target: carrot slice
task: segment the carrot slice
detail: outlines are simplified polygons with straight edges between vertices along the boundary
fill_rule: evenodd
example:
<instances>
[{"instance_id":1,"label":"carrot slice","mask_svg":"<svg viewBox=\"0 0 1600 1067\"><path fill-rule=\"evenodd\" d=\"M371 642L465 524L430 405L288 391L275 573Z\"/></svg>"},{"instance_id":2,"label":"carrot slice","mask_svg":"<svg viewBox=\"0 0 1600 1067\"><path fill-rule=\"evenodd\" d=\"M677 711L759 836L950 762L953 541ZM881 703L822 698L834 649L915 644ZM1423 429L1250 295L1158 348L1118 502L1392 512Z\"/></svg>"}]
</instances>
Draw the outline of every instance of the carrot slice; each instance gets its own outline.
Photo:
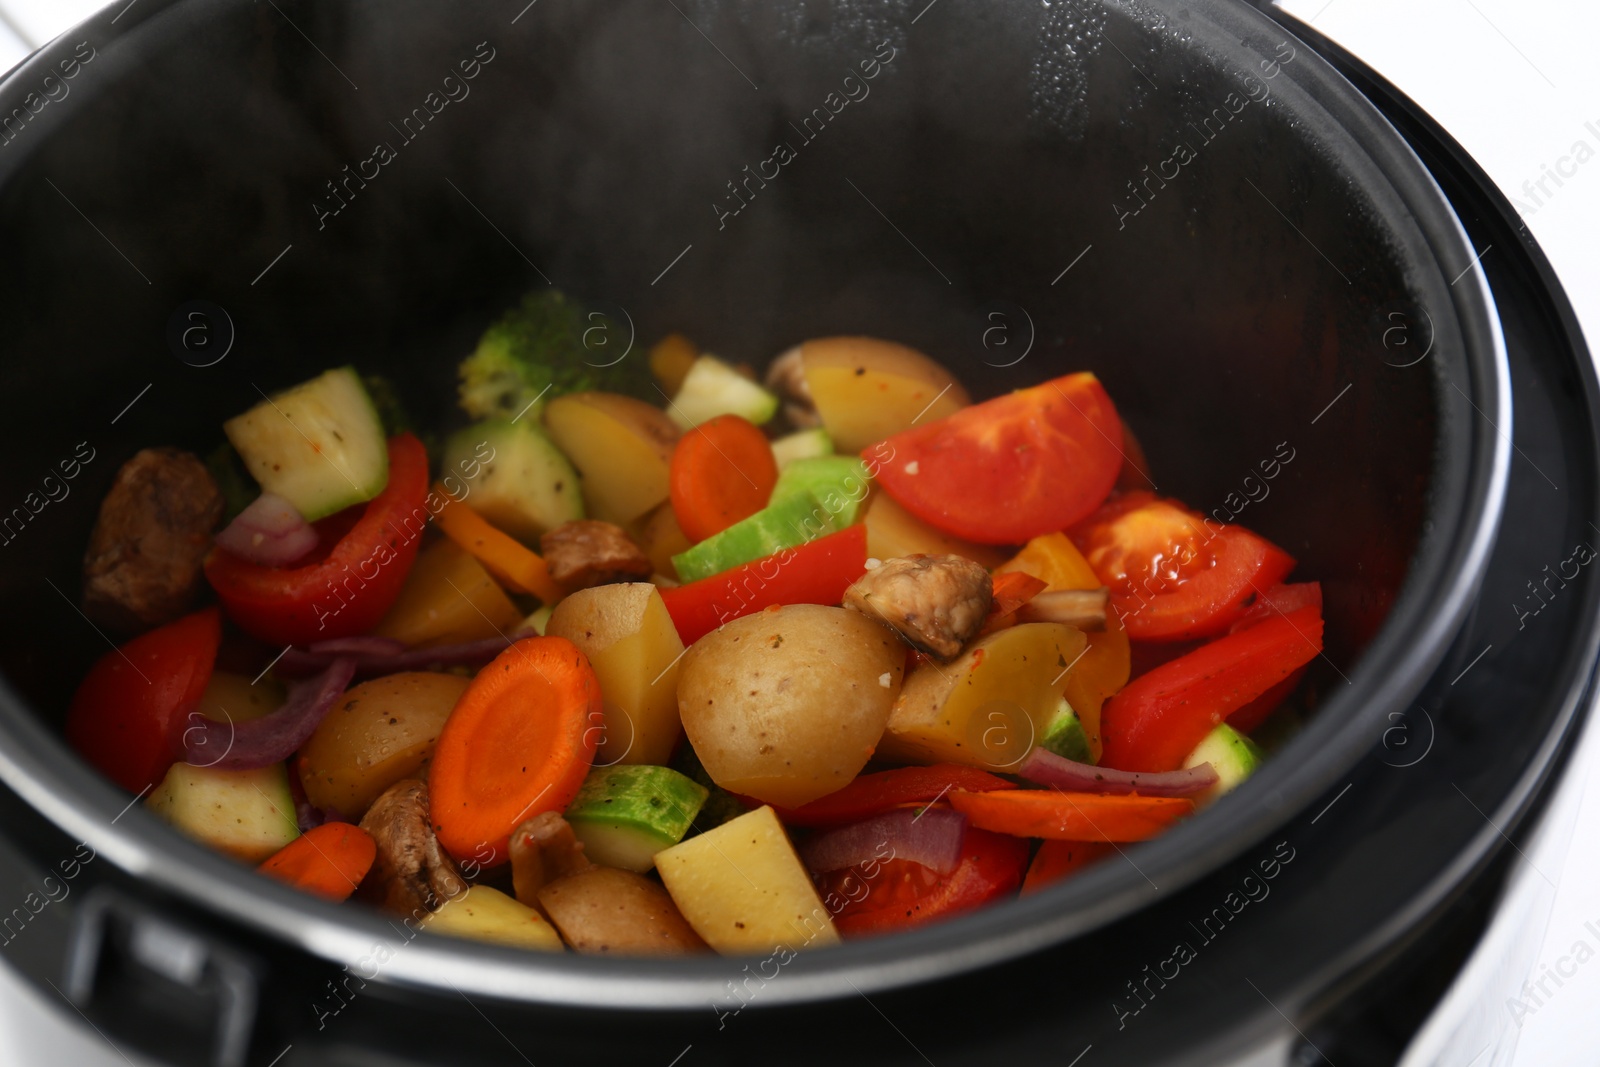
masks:
<instances>
[{"instance_id":1,"label":"carrot slice","mask_svg":"<svg viewBox=\"0 0 1600 1067\"><path fill-rule=\"evenodd\" d=\"M1022 884L1021 895L1029 895L1068 877L1113 851L1111 842L1094 842L1059 840L1045 840L1035 855Z\"/></svg>"},{"instance_id":2,"label":"carrot slice","mask_svg":"<svg viewBox=\"0 0 1600 1067\"><path fill-rule=\"evenodd\" d=\"M458 860L472 859L481 867L497 866L508 858L510 833L523 821L546 811L563 811L576 794L591 765L603 720L600 684L588 660L570 641L559 637L535 637L518 640L482 669L459 699L440 734L429 774L430 816L441 844Z\"/></svg>"},{"instance_id":3,"label":"carrot slice","mask_svg":"<svg viewBox=\"0 0 1600 1067\"><path fill-rule=\"evenodd\" d=\"M260 873L279 879L301 890L337 902L347 899L355 890L375 860L376 844L373 838L358 826L347 823L327 823L307 831L257 867Z\"/></svg>"},{"instance_id":4,"label":"carrot slice","mask_svg":"<svg viewBox=\"0 0 1600 1067\"><path fill-rule=\"evenodd\" d=\"M516 592L535 596L548 605L561 599L562 591L551 578L543 558L491 524L469 506L453 498L443 486L435 484L434 493L446 503L434 519L443 533L479 561L497 581Z\"/></svg>"},{"instance_id":5,"label":"carrot slice","mask_svg":"<svg viewBox=\"0 0 1600 1067\"><path fill-rule=\"evenodd\" d=\"M1017 790L994 792L952 791L947 798L953 807L967 816L973 827L1017 836L1076 841L1139 841L1155 836L1173 822L1193 811L1194 804L1186 798L1070 793L1054 790Z\"/></svg>"},{"instance_id":6,"label":"carrot slice","mask_svg":"<svg viewBox=\"0 0 1600 1067\"><path fill-rule=\"evenodd\" d=\"M683 435L675 446L669 469L670 497L674 513L685 534L693 541L699 542L764 508L779 477L771 449L764 432L747 420L734 414L715 417Z\"/></svg>"}]
</instances>

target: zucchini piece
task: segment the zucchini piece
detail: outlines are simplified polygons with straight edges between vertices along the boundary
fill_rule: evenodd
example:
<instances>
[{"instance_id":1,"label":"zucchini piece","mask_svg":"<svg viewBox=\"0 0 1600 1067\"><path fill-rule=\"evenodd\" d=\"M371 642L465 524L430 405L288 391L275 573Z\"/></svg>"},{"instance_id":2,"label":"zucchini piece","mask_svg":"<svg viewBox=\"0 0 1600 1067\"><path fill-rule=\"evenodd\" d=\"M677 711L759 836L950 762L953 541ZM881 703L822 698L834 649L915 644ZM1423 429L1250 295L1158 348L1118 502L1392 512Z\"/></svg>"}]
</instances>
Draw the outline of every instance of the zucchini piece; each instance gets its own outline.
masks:
<instances>
[{"instance_id":1,"label":"zucchini piece","mask_svg":"<svg viewBox=\"0 0 1600 1067\"><path fill-rule=\"evenodd\" d=\"M1063 699L1056 713L1046 725L1039 742L1040 746L1060 757L1082 763L1091 764L1095 762L1086 732L1070 703Z\"/></svg>"},{"instance_id":2,"label":"zucchini piece","mask_svg":"<svg viewBox=\"0 0 1600 1067\"><path fill-rule=\"evenodd\" d=\"M771 446L774 458L780 471L796 460L832 455L834 451L833 443L827 431L819 426L814 428L798 431L772 441Z\"/></svg>"},{"instance_id":3,"label":"zucchini piece","mask_svg":"<svg viewBox=\"0 0 1600 1067\"><path fill-rule=\"evenodd\" d=\"M1183 767L1188 768L1209 761L1220 778L1212 788L1195 798L1198 803L1209 803L1231 791L1254 772L1265 758L1264 752L1247 736L1224 723L1216 726L1184 761Z\"/></svg>"},{"instance_id":4,"label":"zucchini piece","mask_svg":"<svg viewBox=\"0 0 1600 1067\"><path fill-rule=\"evenodd\" d=\"M300 835L285 765L280 763L257 769L232 770L175 763L145 801L149 809L192 838L249 864L259 864Z\"/></svg>"},{"instance_id":5,"label":"zucchini piece","mask_svg":"<svg viewBox=\"0 0 1600 1067\"><path fill-rule=\"evenodd\" d=\"M542 534L568 521L584 518L583 501L577 473L567 459L533 422L494 419L476 423L453 434L445 444L441 465L445 489L500 530L524 542L536 544ZM460 478L461 491L452 484L452 478Z\"/></svg>"},{"instance_id":6,"label":"zucchini piece","mask_svg":"<svg viewBox=\"0 0 1600 1067\"><path fill-rule=\"evenodd\" d=\"M225 434L263 490L287 499L310 522L375 497L385 488L388 475L387 444L379 414L359 375L349 366L336 368L270 398L223 424Z\"/></svg>"},{"instance_id":7,"label":"zucchini piece","mask_svg":"<svg viewBox=\"0 0 1600 1067\"><path fill-rule=\"evenodd\" d=\"M792 548L836 530L839 526L817 500L808 493L800 493L767 507L672 557L672 561L680 579L687 583L717 574L737 565L766 557L788 548Z\"/></svg>"},{"instance_id":8,"label":"zucchini piece","mask_svg":"<svg viewBox=\"0 0 1600 1067\"><path fill-rule=\"evenodd\" d=\"M564 815L577 838L585 845L585 855L598 864L638 872L650 870L656 853L678 843L688 831L710 792L704 787L669 767L646 765L615 765L592 770Z\"/></svg>"},{"instance_id":9,"label":"zucchini piece","mask_svg":"<svg viewBox=\"0 0 1600 1067\"><path fill-rule=\"evenodd\" d=\"M870 488L870 479L864 463L858 457L830 455L795 460L782 469L769 501L769 506L799 494L810 494L832 518L838 529L855 523Z\"/></svg>"},{"instance_id":10,"label":"zucchini piece","mask_svg":"<svg viewBox=\"0 0 1600 1067\"><path fill-rule=\"evenodd\" d=\"M712 356L702 355L696 359L668 408L668 414L681 429L686 431L718 415L731 414L738 415L759 426L769 421L777 411L779 404L777 396L739 373L731 366Z\"/></svg>"}]
</instances>

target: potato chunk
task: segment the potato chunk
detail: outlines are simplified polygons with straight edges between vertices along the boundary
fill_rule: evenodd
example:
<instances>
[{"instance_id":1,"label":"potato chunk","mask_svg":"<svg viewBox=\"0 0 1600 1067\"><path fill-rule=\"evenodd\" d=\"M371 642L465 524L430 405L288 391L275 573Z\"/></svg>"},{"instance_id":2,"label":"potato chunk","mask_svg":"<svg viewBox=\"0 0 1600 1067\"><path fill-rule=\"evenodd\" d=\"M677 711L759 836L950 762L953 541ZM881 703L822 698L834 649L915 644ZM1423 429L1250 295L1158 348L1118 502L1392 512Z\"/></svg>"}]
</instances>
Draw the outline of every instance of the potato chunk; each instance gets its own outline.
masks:
<instances>
[{"instance_id":1,"label":"potato chunk","mask_svg":"<svg viewBox=\"0 0 1600 1067\"><path fill-rule=\"evenodd\" d=\"M772 808L763 806L657 854L657 869L675 904L697 933L719 954L765 953L781 947L794 950L839 942L833 922Z\"/></svg>"},{"instance_id":2,"label":"potato chunk","mask_svg":"<svg viewBox=\"0 0 1600 1067\"><path fill-rule=\"evenodd\" d=\"M659 592L651 583L621 583L581 590L560 601L545 628L546 635L565 637L587 656L599 679L604 702L604 734L594 760L597 767L621 763L666 765L681 734L677 697L677 686L683 645Z\"/></svg>"},{"instance_id":3,"label":"potato chunk","mask_svg":"<svg viewBox=\"0 0 1600 1067\"><path fill-rule=\"evenodd\" d=\"M815 605L791 605L768 609L728 623L694 644L683 658L678 682L678 705L685 730L708 774L723 788L785 807L797 806L844 787L871 758L901 684L905 648L890 629L852 610Z\"/></svg>"}]
</instances>

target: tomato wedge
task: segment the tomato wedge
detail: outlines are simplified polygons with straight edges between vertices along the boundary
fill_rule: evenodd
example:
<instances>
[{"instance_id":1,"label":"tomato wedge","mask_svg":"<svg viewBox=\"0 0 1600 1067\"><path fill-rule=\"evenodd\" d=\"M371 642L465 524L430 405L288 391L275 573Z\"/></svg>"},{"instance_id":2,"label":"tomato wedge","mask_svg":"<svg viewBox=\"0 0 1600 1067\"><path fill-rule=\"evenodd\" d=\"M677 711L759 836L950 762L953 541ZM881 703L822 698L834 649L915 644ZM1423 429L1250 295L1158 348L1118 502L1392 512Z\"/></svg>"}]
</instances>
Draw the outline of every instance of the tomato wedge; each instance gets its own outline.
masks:
<instances>
[{"instance_id":1,"label":"tomato wedge","mask_svg":"<svg viewBox=\"0 0 1600 1067\"><path fill-rule=\"evenodd\" d=\"M428 494L428 457L418 438L404 432L388 440L389 476L385 490L366 504L351 527L321 560L293 568L270 568L250 563L221 549L214 549L205 563L206 575L229 617L250 634L275 645L298 644L365 633L378 623L397 597L418 550L421 531L431 512L424 504Z\"/></svg>"},{"instance_id":2,"label":"tomato wedge","mask_svg":"<svg viewBox=\"0 0 1600 1067\"><path fill-rule=\"evenodd\" d=\"M866 572L867 532L863 525L857 524L846 529L683 586L660 589L661 596L685 646L727 622L773 605L802 604L838 605L851 584Z\"/></svg>"},{"instance_id":3,"label":"tomato wedge","mask_svg":"<svg viewBox=\"0 0 1600 1067\"><path fill-rule=\"evenodd\" d=\"M870 460L887 452L894 460L878 465L877 479L891 497L913 515L947 533L981 543L1012 544L1071 526L1095 510L1112 490L1122 466L1122 423L1105 389L1092 373L1077 373L965 408L936 421L897 434L861 453Z\"/></svg>"},{"instance_id":4,"label":"tomato wedge","mask_svg":"<svg viewBox=\"0 0 1600 1067\"><path fill-rule=\"evenodd\" d=\"M859 821L903 804L936 800L951 790L986 791L1016 788L1013 783L977 768L953 764L937 764L926 766L911 766L860 775L839 790L795 809L777 810L785 825L817 828L837 826Z\"/></svg>"},{"instance_id":5,"label":"tomato wedge","mask_svg":"<svg viewBox=\"0 0 1600 1067\"><path fill-rule=\"evenodd\" d=\"M1103 715L1103 764L1120 770L1154 772L1175 770L1214 727L1294 673L1322 650L1323 621L1317 608L1304 608L1267 619L1238 633L1222 637L1136 678L1106 703Z\"/></svg>"},{"instance_id":6,"label":"tomato wedge","mask_svg":"<svg viewBox=\"0 0 1600 1067\"><path fill-rule=\"evenodd\" d=\"M817 879L824 903L834 914L835 928L845 937L892 933L969 911L1016 892L1021 883L1028 856L1027 841L970 828L965 835L961 858L955 870L945 875L910 860L893 859L824 874Z\"/></svg>"},{"instance_id":7,"label":"tomato wedge","mask_svg":"<svg viewBox=\"0 0 1600 1067\"><path fill-rule=\"evenodd\" d=\"M158 783L180 755L180 742L188 714L198 705L211 677L221 637L221 617L213 606L180 619L138 637L100 658L78 689L69 708L65 729L67 740L81 756L123 788L138 794Z\"/></svg>"},{"instance_id":8,"label":"tomato wedge","mask_svg":"<svg viewBox=\"0 0 1600 1067\"><path fill-rule=\"evenodd\" d=\"M1029 895L1069 877L1113 851L1115 847L1109 842L1068 841L1064 840L1044 840L1029 867L1020 891L1023 896Z\"/></svg>"},{"instance_id":9,"label":"tomato wedge","mask_svg":"<svg viewBox=\"0 0 1600 1067\"><path fill-rule=\"evenodd\" d=\"M699 542L765 508L778 478L778 469L765 433L740 415L718 415L683 434L674 448L669 469L670 500L678 524L690 541Z\"/></svg>"},{"instance_id":10,"label":"tomato wedge","mask_svg":"<svg viewBox=\"0 0 1600 1067\"><path fill-rule=\"evenodd\" d=\"M1185 798L1064 792L1052 789L1017 790L1004 792L953 792L949 795L950 805L967 816L973 827L1023 837L1092 842L1133 842L1156 836L1173 822L1193 811L1195 805Z\"/></svg>"},{"instance_id":11,"label":"tomato wedge","mask_svg":"<svg viewBox=\"0 0 1600 1067\"><path fill-rule=\"evenodd\" d=\"M1294 559L1281 549L1241 526L1210 524L1177 502L1159 498L1148 492L1131 492L1116 498L1070 532L1073 539L1110 593L1111 602L1131 640L1178 641L1220 634L1241 617L1259 595L1282 580L1294 567Z\"/></svg>"}]
</instances>

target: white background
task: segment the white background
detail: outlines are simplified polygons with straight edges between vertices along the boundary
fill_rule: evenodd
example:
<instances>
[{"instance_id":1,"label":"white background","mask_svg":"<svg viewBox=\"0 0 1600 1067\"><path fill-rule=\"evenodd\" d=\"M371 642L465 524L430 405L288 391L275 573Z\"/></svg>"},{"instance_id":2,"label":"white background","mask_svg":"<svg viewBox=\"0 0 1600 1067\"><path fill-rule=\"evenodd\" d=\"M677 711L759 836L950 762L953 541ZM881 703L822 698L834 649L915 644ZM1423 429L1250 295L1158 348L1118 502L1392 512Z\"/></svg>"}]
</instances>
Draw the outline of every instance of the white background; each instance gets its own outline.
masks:
<instances>
[{"instance_id":1,"label":"white background","mask_svg":"<svg viewBox=\"0 0 1600 1067\"><path fill-rule=\"evenodd\" d=\"M1592 345L1600 344L1600 62L1600 7L1577 0L1288 0L1283 5L1363 58L1436 117L1512 198L1560 275ZM1526 848L1494 930L1408 1058L1407 1067L1486 1067L1510 1064L1544 1067L1600 1062L1600 815L1600 732L1592 730L1539 835ZM0 1064L127 1062L91 1033L69 1032L39 1010L40 1003L0 973ZM95 0L0 0L0 71L97 9ZM1546 979L1552 995L1514 1017L1505 1000L1551 969L1574 972L1558 986ZM1596 957L1578 965L1574 949L1581 940ZM1573 149L1581 141L1595 157L1578 164ZM1506 728L1516 729L1510 708Z\"/></svg>"}]
</instances>

